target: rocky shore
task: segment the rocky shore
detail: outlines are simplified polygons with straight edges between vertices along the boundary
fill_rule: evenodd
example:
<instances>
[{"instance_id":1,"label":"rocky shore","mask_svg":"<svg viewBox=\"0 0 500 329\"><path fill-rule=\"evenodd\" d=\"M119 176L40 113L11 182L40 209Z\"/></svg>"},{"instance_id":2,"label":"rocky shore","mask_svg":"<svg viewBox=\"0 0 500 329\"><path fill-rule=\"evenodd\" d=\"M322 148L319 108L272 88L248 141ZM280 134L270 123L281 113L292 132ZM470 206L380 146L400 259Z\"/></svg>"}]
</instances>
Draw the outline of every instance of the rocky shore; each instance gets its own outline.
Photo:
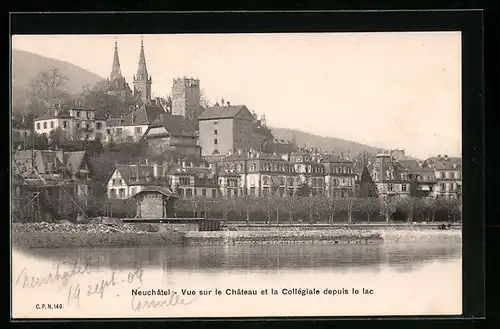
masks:
<instances>
[{"instance_id":1,"label":"rocky shore","mask_svg":"<svg viewBox=\"0 0 500 329\"><path fill-rule=\"evenodd\" d=\"M56 248L117 246L115 247L132 246L159 245L181 243L182 239L183 233L172 230L160 230L157 225L149 224L137 224L131 225L127 224L117 225L93 224L78 224L31 223L27 224L12 224L12 242L14 247L31 248Z\"/></svg>"}]
</instances>

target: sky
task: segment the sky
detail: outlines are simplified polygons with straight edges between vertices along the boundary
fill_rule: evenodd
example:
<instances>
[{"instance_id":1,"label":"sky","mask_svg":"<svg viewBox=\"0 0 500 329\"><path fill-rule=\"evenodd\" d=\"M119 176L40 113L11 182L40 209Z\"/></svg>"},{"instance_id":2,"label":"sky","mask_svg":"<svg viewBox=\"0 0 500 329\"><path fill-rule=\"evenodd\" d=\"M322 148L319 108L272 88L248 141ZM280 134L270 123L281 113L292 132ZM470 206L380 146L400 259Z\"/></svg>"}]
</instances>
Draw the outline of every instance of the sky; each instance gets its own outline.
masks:
<instances>
[{"instance_id":1,"label":"sky","mask_svg":"<svg viewBox=\"0 0 500 329\"><path fill-rule=\"evenodd\" d=\"M141 36L143 40L148 70L152 77L152 93L162 97L171 94L172 82L175 77L189 77L198 78L205 95L212 104L222 98L234 105L245 105L260 115L265 114L269 126L298 129L305 132L351 140L385 149L404 148L408 155L421 158L437 155L461 156L461 36L460 32L385 32L381 33L300 33L278 34L198 34L142 35L61 35L13 36L12 47L72 63L103 77L109 76L112 65L114 41L118 42L121 71L132 86L132 78L137 70Z\"/></svg>"}]
</instances>

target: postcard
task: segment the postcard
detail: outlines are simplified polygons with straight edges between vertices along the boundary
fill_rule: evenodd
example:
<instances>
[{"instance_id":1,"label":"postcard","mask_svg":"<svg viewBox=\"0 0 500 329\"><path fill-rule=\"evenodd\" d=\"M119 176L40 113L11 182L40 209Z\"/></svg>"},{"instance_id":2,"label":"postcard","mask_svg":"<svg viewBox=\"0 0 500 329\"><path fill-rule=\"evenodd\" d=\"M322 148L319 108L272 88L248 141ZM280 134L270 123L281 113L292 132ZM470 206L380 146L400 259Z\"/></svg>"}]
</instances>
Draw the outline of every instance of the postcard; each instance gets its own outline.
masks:
<instances>
[{"instance_id":1,"label":"postcard","mask_svg":"<svg viewBox=\"0 0 500 329\"><path fill-rule=\"evenodd\" d=\"M220 34L12 35L12 116L11 120L12 168L12 315L14 319L51 318L166 318L462 315L462 117L461 32L403 32Z\"/></svg>"}]
</instances>

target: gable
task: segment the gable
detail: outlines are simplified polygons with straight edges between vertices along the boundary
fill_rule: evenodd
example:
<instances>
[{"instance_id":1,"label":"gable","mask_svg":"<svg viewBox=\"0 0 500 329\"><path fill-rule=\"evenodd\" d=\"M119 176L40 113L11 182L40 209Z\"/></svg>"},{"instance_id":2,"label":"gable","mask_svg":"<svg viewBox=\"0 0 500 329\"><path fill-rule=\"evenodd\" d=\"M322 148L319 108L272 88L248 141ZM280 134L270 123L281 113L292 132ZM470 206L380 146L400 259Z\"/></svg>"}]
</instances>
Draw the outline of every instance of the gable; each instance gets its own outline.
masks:
<instances>
[{"instance_id":1,"label":"gable","mask_svg":"<svg viewBox=\"0 0 500 329\"><path fill-rule=\"evenodd\" d=\"M254 119L253 115L251 113L246 106L242 106L235 116L235 118L240 119L253 121Z\"/></svg>"}]
</instances>

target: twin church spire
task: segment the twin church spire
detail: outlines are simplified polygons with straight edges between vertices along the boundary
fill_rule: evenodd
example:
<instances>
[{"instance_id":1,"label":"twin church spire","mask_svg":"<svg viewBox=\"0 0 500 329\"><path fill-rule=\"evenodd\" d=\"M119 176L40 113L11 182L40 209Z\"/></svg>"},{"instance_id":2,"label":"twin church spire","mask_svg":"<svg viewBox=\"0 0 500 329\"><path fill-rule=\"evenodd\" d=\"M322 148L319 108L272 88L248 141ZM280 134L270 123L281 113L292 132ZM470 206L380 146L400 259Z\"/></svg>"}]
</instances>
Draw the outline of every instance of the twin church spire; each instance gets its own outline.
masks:
<instances>
[{"instance_id":1,"label":"twin church spire","mask_svg":"<svg viewBox=\"0 0 500 329\"><path fill-rule=\"evenodd\" d=\"M144 44L142 38L141 39L140 51L138 67L137 71L133 78L134 90L134 96L140 97L143 103L149 103L151 100L151 88L152 80L150 75L148 74L145 56L144 48ZM121 70L118 52L118 45L116 40L115 40L112 70L110 76L110 80L112 81L123 78Z\"/></svg>"}]
</instances>

